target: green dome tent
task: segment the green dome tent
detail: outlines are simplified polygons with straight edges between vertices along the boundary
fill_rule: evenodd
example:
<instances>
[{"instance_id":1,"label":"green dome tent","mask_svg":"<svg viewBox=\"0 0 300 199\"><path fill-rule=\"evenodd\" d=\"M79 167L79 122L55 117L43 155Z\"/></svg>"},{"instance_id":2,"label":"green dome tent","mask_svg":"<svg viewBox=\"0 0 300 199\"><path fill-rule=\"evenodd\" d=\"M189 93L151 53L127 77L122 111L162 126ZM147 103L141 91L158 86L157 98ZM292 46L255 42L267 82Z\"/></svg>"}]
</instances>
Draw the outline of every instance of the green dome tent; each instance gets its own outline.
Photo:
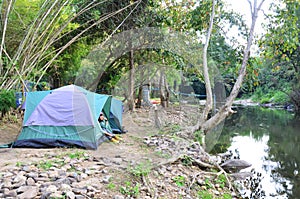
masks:
<instances>
[{"instance_id":1,"label":"green dome tent","mask_svg":"<svg viewBox=\"0 0 300 199\"><path fill-rule=\"evenodd\" d=\"M91 92L74 85L69 85L54 90L46 91L28 92L26 98L25 112L22 129L16 141L14 142L12 147L28 147L37 148L60 147L77 147L89 149L97 149L98 145L106 139L106 138L98 122L98 118L101 111L108 118L111 126L114 131L122 132L122 115L123 107L122 102L108 95L103 95Z\"/></svg>"}]
</instances>

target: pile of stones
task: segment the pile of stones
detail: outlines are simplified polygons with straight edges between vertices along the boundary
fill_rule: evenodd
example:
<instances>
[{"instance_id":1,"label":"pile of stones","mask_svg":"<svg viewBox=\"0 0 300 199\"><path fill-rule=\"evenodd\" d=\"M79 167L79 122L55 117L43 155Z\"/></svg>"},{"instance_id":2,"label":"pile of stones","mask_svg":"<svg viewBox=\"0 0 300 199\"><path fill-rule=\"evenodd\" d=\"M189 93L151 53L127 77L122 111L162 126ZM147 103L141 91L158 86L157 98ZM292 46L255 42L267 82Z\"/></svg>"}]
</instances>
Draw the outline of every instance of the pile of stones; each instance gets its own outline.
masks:
<instances>
[{"instance_id":1,"label":"pile of stones","mask_svg":"<svg viewBox=\"0 0 300 199\"><path fill-rule=\"evenodd\" d=\"M71 199L96 198L100 195L105 195L106 193L102 190L109 182L111 175L108 170L105 161L93 159L93 157L86 155L80 158L71 158L67 156L60 158L54 155L49 157L49 154L45 159L35 163L26 164L20 163L15 166L8 167L7 169L0 171L0 198L17 198L21 199L30 198L67 198ZM94 162L88 166L88 163Z\"/></svg>"}]
</instances>

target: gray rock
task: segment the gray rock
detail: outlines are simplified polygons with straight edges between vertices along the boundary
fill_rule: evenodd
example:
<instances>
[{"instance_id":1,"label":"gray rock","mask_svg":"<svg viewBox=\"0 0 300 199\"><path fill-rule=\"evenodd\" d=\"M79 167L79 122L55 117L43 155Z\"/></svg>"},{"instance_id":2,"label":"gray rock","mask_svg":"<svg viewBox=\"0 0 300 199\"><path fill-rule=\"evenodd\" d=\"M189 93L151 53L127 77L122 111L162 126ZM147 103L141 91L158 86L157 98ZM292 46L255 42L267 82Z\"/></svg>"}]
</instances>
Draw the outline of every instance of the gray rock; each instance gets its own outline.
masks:
<instances>
[{"instance_id":1,"label":"gray rock","mask_svg":"<svg viewBox=\"0 0 300 199\"><path fill-rule=\"evenodd\" d=\"M49 199L51 194L51 192L42 192L41 199Z\"/></svg>"},{"instance_id":2,"label":"gray rock","mask_svg":"<svg viewBox=\"0 0 300 199\"><path fill-rule=\"evenodd\" d=\"M87 195L89 198L94 198L95 197L95 193L93 192L88 192Z\"/></svg>"},{"instance_id":3,"label":"gray rock","mask_svg":"<svg viewBox=\"0 0 300 199\"><path fill-rule=\"evenodd\" d=\"M34 186L30 186L30 188L23 193L19 195L18 194L18 199L26 199L35 198L38 194L38 187Z\"/></svg>"},{"instance_id":4,"label":"gray rock","mask_svg":"<svg viewBox=\"0 0 300 199\"><path fill-rule=\"evenodd\" d=\"M5 187L2 191L4 194L5 195L9 193L10 189L6 188Z\"/></svg>"},{"instance_id":5,"label":"gray rock","mask_svg":"<svg viewBox=\"0 0 300 199\"><path fill-rule=\"evenodd\" d=\"M83 170L85 174L90 175L93 173L92 170L84 168L86 169Z\"/></svg>"},{"instance_id":6,"label":"gray rock","mask_svg":"<svg viewBox=\"0 0 300 199\"><path fill-rule=\"evenodd\" d=\"M64 198L64 196L62 192L56 191L58 192L54 192L50 194L49 198Z\"/></svg>"},{"instance_id":7,"label":"gray rock","mask_svg":"<svg viewBox=\"0 0 300 199\"><path fill-rule=\"evenodd\" d=\"M253 173L251 172L241 172L237 173L234 173L230 174L230 177L234 178L232 179L237 181L241 180L245 180L248 176L249 177L253 176Z\"/></svg>"},{"instance_id":8,"label":"gray rock","mask_svg":"<svg viewBox=\"0 0 300 199\"><path fill-rule=\"evenodd\" d=\"M20 174L19 174L13 179L13 183L17 183L22 181L26 181L26 177L24 175Z\"/></svg>"},{"instance_id":9,"label":"gray rock","mask_svg":"<svg viewBox=\"0 0 300 199\"><path fill-rule=\"evenodd\" d=\"M38 177L44 178L48 178L49 177L48 173L43 172L38 174L40 175Z\"/></svg>"},{"instance_id":10,"label":"gray rock","mask_svg":"<svg viewBox=\"0 0 300 199\"><path fill-rule=\"evenodd\" d=\"M20 181L15 183L11 186L13 186L13 188L18 188L22 186L26 185L26 177L24 177L24 178L20 180Z\"/></svg>"},{"instance_id":11,"label":"gray rock","mask_svg":"<svg viewBox=\"0 0 300 199\"><path fill-rule=\"evenodd\" d=\"M3 176L3 178L8 178L13 176L16 175L11 172L6 172Z\"/></svg>"},{"instance_id":12,"label":"gray rock","mask_svg":"<svg viewBox=\"0 0 300 199\"><path fill-rule=\"evenodd\" d=\"M113 158L112 161L114 164L121 165L121 164L123 161L123 159L121 158Z\"/></svg>"},{"instance_id":13,"label":"gray rock","mask_svg":"<svg viewBox=\"0 0 300 199\"><path fill-rule=\"evenodd\" d=\"M73 178L77 178L78 174L79 173L73 172L71 172L66 175Z\"/></svg>"},{"instance_id":14,"label":"gray rock","mask_svg":"<svg viewBox=\"0 0 300 199\"><path fill-rule=\"evenodd\" d=\"M57 171L59 176L62 177L63 176L67 176L67 172L65 170L61 169Z\"/></svg>"},{"instance_id":15,"label":"gray rock","mask_svg":"<svg viewBox=\"0 0 300 199\"><path fill-rule=\"evenodd\" d=\"M66 164L71 162L71 158L69 157L65 157L64 159L64 163L66 163Z\"/></svg>"},{"instance_id":16,"label":"gray rock","mask_svg":"<svg viewBox=\"0 0 300 199\"><path fill-rule=\"evenodd\" d=\"M71 184L70 178L62 177L64 178L60 178L55 181L56 186L57 185L64 184Z\"/></svg>"},{"instance_id":17,"label":"gray rock","mask_svg":"<svg viewBox=\"0 0 300 199\"><path fill-rule=\"evenodd\" d=\"M2 187L5 188L12 188L12 184L10 179L5 178L3 182L3 183Z\"/></svg>"},{"instance_id":18,"label":"gray rock","mask_svg":"<svg viewBox=\"0 0 300 199\"><path fill-rule=\"evenodd\" d=\"M71 191L69 191L65 193L66 198L69 199L75 199L75 194Z\"/></svg>"},{"instance_id":19,"label":"gray rock","mask_svg":"<svg viewBox=\"0 0 300 199\"><path fill-rule=\"evenodd\" d=\"M87 191L92 192L99 192L96 190L97 189L92 186L87 186Z\"/></svg>"},{"instance_id":20,"label":"gray rock","mask_svg":"<svg viewBox=\"0 0 300 199\"><path fill-rule=\"evenodd\" d=\"M4 198L13 197L14 199L17 195L17 194L16 190L5 190L4 193Z\"/></svg>"},{"instance_id":21,"label":"gray rock","mask_svg":"<svg viewBox=\"0 0 300 199\"><path fill-rule=\"evenodd\" d=\"M108 176L104 176L102 179L102 182L108 184L110 182L111 176L110 175L106 175Z\"/></svg>"},{"instance_id":22,"label":"gray rock","mask_svg":"<svg viewBox=\"0 0 300 199\"><path fill-rule=\"evenodd\" d=\"M25 192L31 189L33 187L31 186L24 186L20 187L16 190L18 194Z\"/></svg>"},{"instance_id":23,"label":"gray rock","mask_svg":"<svg viewBox=\"0 0 300 199\"><path fill-rule=\"evenodd\" d=\"M85 173L81 173L81 175L80 173L81 179L85 179L89 176Z\"/></svg>"},{"instance_id":24,"label":"gray rock","mask_svg":"<svg viewBox=\"0 0 300 199\"><path fill-rule=\"evenodd\" d=\"M117 195L113 196L113 199L125 199L124 196L120 195Z\"/></svg>"},{"instance_id":25,"label":"gray rock","mask_svg":"<svg viewBox=\"0 0 300 199\"><path fill-rule=\"evenodd\" d=\"M73 188L72 191L76 194L81 194L82 195L87 193L87 189L81 188Z\"/></svg>"},{"instance_id":26,"label":"gray rock","mask_svg":"<svg viewBox=\"0 0 300 199\"><path fill-rule=\"evenodd\" d=\"M68 184L61 184L59 190L65 193L67 192L71 192L72 190L71 186Z\"/></svg>"},{"instance_id":27,"label":"gray rock","mask_svg":"<svg viewBox=\"0 0 300 199\"><path fill-rule=\"evenodd\" d=\"M40 182L47 182L51 180L49 178L39 177L38 177L33 179L37 182L39 181Z\"/></svg>"},{"instance_id":28,"label":"gray rock","mask_svg":"<svg viewBox=\"0 0 300 199\"><path fill-rule=\"evenodd\" d=\"M32 178L28 178L26 181L26 185L30 186L34 186L35 184L35 180Z\"/></svg>"},{"instance_id":29,"label":"gray rock","mask_svg":"<svg viewBox=\"0 0 300 199\"><path fill-rule=\"evenodd\" d=\"M30 172L26 174L27 177L32 178L37 178L38 176L38 174L34 172Z\"/></svg>"},{"instance_id":30,"label":"gray rock","mask_svg":"<svg viewBox=\"0 0 300 199\"><path fill-rule=\"evenodd\" d=\"M48 174L49 179L50 178L54 178L54 179L59 177L59 175L58 171L54 170L55 171L49 171Z\"/></svg>"},{"instance_id":31,"label":"gray rock","mask_svg":"<svg viewBox=\"0 0 300 199\"><path fill-rule=\"evenodd\" d=\"M50 185L46 188L46 192L54 193L57 192L57 187L54 185Z\"/></svg>"},{"instance_id":32,"label":"gray rock","mask_svg":"<svg viewBox=\"0 0 300 199\"><path fill-rule=\"evenodd\" d=\"M237 159L230 159L226 161L223 164L219 165L226 170L232 172L236 172L249 167L252 166L251 164L243 160Z\"/></svg>"},{"instance_id":33,"label":"gray rock","mask_svg":"<svg viewBox=\"0 0 300 199\"><path fill-rule=\"evenodd\" d=\"M79 195L75 195L75 199L85 199L85 196Z\"/></svg>"},{"instance_id":34,"label":"gray rock","mask_svg":"<svg viewBox=\"0 0 300 199\"><path fill-rule=\"evenodd\" d=\"M29 172L30 171L30 167L27 165L26 165L22 167L22 170L26 172Z\"/></svg>"}]
</instances>

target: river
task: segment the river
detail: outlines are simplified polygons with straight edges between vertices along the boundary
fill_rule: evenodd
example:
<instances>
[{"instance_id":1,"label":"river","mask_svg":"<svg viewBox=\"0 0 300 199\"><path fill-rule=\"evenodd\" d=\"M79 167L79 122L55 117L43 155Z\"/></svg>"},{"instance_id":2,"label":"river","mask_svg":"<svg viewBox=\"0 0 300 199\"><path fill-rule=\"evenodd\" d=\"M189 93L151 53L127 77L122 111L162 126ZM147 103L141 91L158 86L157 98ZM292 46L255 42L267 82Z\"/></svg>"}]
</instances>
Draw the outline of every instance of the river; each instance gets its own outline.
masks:
<instances>
[{"instance_id":1,"label":"river","mask_svg":"<svg viewBox=\"0 0 300 199\"><path fill-rule=\"evenodd\" d=\"M262 193L266 196L255 196L254 191L245 190L242 191L244 198L300 198L300 173L299 169L300 163L300 120L295 118L293 113L283 110L262 108L260 107L248 107L246 108L237 108L237 113L234 114L225 121L221 135L212 152L222 152L231 151L236 156L251 163L253 166L242 171L248 171L252 170L261 175L260 180L256 182L258 187L255 191Z\"/></svg>"}]
</instances>

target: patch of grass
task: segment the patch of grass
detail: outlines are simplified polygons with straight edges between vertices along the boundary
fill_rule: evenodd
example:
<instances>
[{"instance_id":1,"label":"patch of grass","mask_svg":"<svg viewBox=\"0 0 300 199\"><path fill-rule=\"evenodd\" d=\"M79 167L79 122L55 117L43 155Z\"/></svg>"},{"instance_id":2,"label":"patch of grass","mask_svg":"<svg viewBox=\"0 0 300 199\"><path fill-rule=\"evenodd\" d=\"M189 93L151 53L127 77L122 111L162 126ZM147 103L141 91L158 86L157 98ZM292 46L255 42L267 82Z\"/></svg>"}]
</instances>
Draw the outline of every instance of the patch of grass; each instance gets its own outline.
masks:
<instances>
[{"instance_id":1,"label":"patch of grass","mask_svg":"<svg viewBox=\"0 0 300 199\"><path fill-rule=\"evenodd\" d=\"M125 186L121 186L120 189L120 193L128 197L137 197L139 194L139 188L140 186L138 182L136 185L134 185L130 182L129 181L125 181Z\"/></svg>"},{"instance_id":2,"label":"patch of grass","mask_svg":"<svg viewBox=\"0 0 300 199\"><path fill-rule=\"evenodd\" d=\"M52 167L60 167L64 165L65 165L64 161L55 159L53 160L49 160L41 161L36 164L37 167L43 169L43 170L47 170L51 168Z\"/></svg>"},{"instance_id":3,"label":"patch of grass","mask_svg":"<svg viewBox=\"0 0 300 199\"><path fill-rule=\"evenodd\" d=\"M226 183L226 178L224 174L220 174L222 175L219 175L217 179L214 181L219 184L221 188L224 188Z\"/></svg>"},{"instance_id":4,"label":"patch of grass","mask_svg":"<svg viewBox=\"0 0 300 199\"><path fill-rule=\"evenodd\" d=\"M107 188L111 190L115 190L116 186L114 183L110 182L107 186Z\"/></svg>"},{"instance_id":5,"label":"patch of grass","mask_svg":"<svg viewBox=\"0 0 300 199\"><path fill-rule=\"evenodd\" d=\"M232 199L232 198L231 194L227 193L224 193L223 195L223 199Z\"/></svg>"},{"instance_id":6,"label":"patch of grass","mask_svg":"<svg viewBox=\"0 0 300 199\"><path fill-rule=\"evenodd\" d=\"M77 152L67 154L71 159L75 159L86 158L85 156L85 152L83 151L75 151Z\"/></svg>"},{"instance_id":7,"label":"patch of grass","mask_svg":"<svg viewBox=\"0 0 300 199\"><path fill-rule=\"evenodd\" d=\"M213 188L213 185L207 177L205 180L205 186L210 189Z\"/></svg>"},{"instance_id":8,"label":"patch of grass","mask_svg":"<svg viewBox=\"0 0 300 199\"><path fill-rule=\"evenodd\" d=\"M24 166L26 164L21 162L16 162L16 166L19 167Z\"/></svg>"},{"instance_id":9,"label":"patch of grass","mask_svg":"<svg viewBox=\"0 0 300 199\"><path fill-rule=\"evenodd\" d=\"M212 194L205 190L200 190L202 191L198 191L198 198L201 199L213 199L213 194Z\"/></svg>"},{"instance_id":10,"label":"patch of grass","mask_svg":"<svg viewBox=\"0 0 300 199\"><path fill-rule=\"evenodd\" d=\"M183 187L185 185L186 181L185 177L180 175L177 176L172 179L177 186L179 187Z\"/></svg>"},{"instance_id":11,"label":"patch of grass","mask_svg":"<svg viewBox=\"0 0 300 199\"><path fill-rule=\"evenodd\" d=\"M198 130L198 132L197 130L194 134L195 141L199 143L201 146L203 143L202 144L203 140L203 136L204 136L203 132Z\"/></svg>"},{"instance_id":12,"label":"patch of grass","mask_svg":"<svg viewBox=\"0 0 300 199\"><path fill-rule=\"evenodd\" d=\"M141 163L140 163L132 167L131 167L128 169L130 173L137 177L147 176L150 173L152 165L150 161L146 161Z\"/></svg>"},{"instance_id":13,"label":"patch of grass","mask_svg":"<svg viewBox=\"0 0 300 199\"><path fill-rule=\"evenodd\" d=\"M164 153L161 151L156 151L155 154L160 157L168 159L172 157L170 154Z\"/></svg>"},{"instance_id":14,"label":"patch of grass","mask_svg":"<svg viewBox=\"0 0 300 199\"><path fill-rule=\"evenodd\" d=\"M53 161L51 160L47 160L49 161L40 161L37 165L37 167L43 169L43 170L47 170L51 168L52 166L53 168Z\"/></svg>"},{"instance_id":15,"label":"patch of grass","mask_svg":"<svg viewBox=\"0 0 300 199\"><path fill-rule=\"evenodd\" d=\"M184 156L181 160L182 164L185 166L192 166L193 162L192 158L188 156Z\"/></svg>"},{"instance_id":16,"label":"patch of grass","mask_svg":"<svg viewBox=\"0 0 300 199\"><path fill-rule=\"evenodd\" d=\"M175 124L171 126L170 134L171 133L177 132L181 130L181 126L177 124Z\"/></svg>"}]
</instances>

